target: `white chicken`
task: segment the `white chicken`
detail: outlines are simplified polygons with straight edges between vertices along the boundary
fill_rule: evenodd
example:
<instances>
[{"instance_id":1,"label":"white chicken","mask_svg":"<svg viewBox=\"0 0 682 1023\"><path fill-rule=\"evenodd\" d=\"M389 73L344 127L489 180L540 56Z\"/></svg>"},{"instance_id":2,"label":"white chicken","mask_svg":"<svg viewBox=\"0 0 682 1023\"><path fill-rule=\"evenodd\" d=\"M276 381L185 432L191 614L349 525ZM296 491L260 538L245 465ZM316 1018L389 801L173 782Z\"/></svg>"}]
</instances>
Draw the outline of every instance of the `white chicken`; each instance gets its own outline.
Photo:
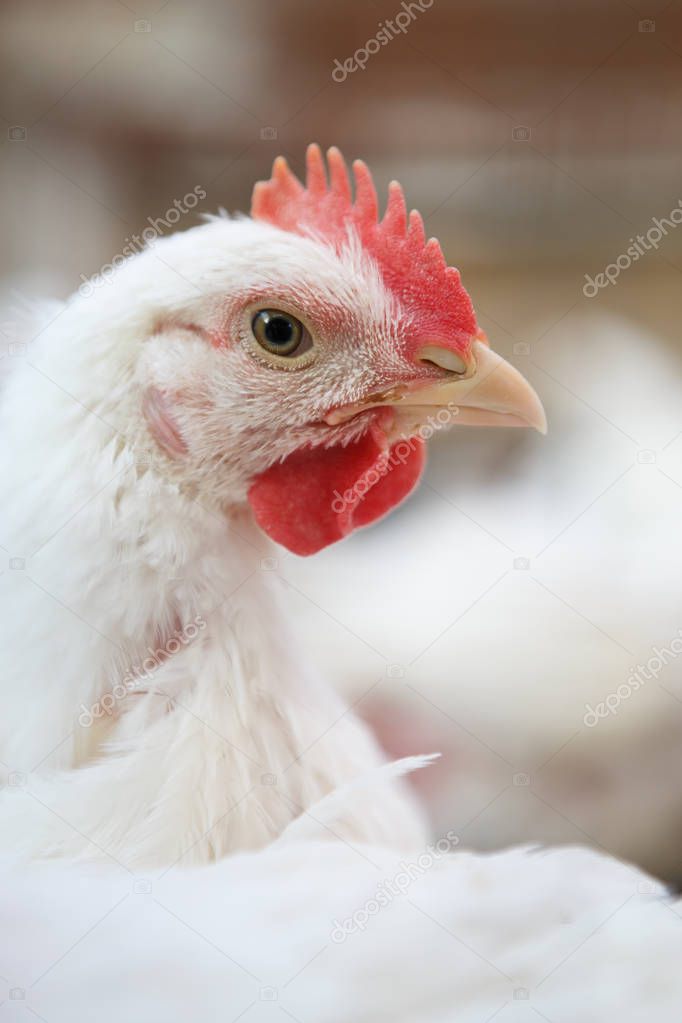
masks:
<instances>
[{"instance_id":1,"label":"white chicken","mask_svg":"<svg viewBox=\"0 0 682 1023\"><path fill-rule=\"evenodd\" d=\"M185 853L199 861L271 841L297 815L339 784L382 762L369 732L328 688L306 678L305 658L287 638L264 548L247 505L265 532L296 553L312 553L384 513L414 487L423 465L422 421L444 413L445 420L544 424L541 404L521 376L481 341L469 298L434 240L426 244L420 217L413 212L407 234L402 191L393 184L386 214L378 223L374 188L365 165L357 163L354 205L342 157L330 150L332 186L328 189L320 150L310 147L307 189L277 160L272 181L256 186L253 220L220 218L164 241L121 266L113 282L70 301L37 338L28 361L7 380L0 411L0 432L13 439L2 460L2 543L25 569L4 573L2 630L5 655L0 751L11 784L2 809L10 847L35 854L79 854L101 850L129 862L168 862ZM425 837L420 817L403 795L355 812L352 835L371 841Z\"/></svg>"},{"instance_id":2,"label":"white chicken","mask_svg":"<svg viewBox=\"0 0 682 1023\"><path fill-rule=\"evenodd\" d=\"M255 525L294 553L310 554L384 514L413 488L423 465L422 427L455 422L545 427L541 404L520 375L487 347L456 271L446 266L436 242L426 243L418 213L406 220L401 189L393 183L382 222L365 165L355 164L355 203L339 151L329 151L330 186L318 147L310 147L305 190L278 160L271 181L256 187L252 219L219 218L160 244L120 266L113 283L67 303L37 337L28 361L7 380L0 406L0 433L11 440L0 465L1 542L9 555L4 587L1 755L8 783L0 798L1 846L6 860L106 858L107 868L3 866L0 953L7 999L54 1023L92 1019L271 1019L273 1006L293 1020L518 1020L677 1019L682 988L674 967L682 948L678 908L655 881L617 861L578 849L543 852L521 849L486 857L457 852L454 833L430 847L420 811L400 787L399 774L425 765L424 757L386 766L371 736L331 689L306 676L305 658L286 634L269 551ZM196 872L183 868L246 850Z\"/></svg>"}]
</instances>

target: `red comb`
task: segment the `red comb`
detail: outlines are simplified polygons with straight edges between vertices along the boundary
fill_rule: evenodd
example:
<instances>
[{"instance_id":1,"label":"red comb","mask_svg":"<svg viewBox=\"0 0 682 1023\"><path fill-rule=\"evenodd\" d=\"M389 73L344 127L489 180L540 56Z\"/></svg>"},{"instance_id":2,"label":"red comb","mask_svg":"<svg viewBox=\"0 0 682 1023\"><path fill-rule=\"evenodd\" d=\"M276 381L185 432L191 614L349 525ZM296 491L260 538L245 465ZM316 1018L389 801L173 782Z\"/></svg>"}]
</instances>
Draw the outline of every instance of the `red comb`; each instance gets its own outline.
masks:
<instances>
[{"instance_id":1,"label":"red comb","mask_svg":"<svg viewBox=\"0 0 682 1023\"><path fill-rule=\"evenodd\" d=\"M376 190L369 170L364 162L357 160L353 163L356 196L353 202L346 164L339 150L333 146L328 151L329 186L323 157L319 145L308 146L306 188L292 173L283 157L276 157L270 181L255 184L252 200L252 216L294 233L319 235L337 248L348 241L348 227L355 230L364 248L378 264L383 279L407 311L415 313L422 344L429 336L442 342L448 340L460 351L468 349L477 330L475 316L469 296L461 284L459 272L446 264L438 241L434 237L426 242L422 218L416 210L411 211L408 221L402 188L396 181L390 182L386 212L379 221Z\"/></svg>"}]
</instances>

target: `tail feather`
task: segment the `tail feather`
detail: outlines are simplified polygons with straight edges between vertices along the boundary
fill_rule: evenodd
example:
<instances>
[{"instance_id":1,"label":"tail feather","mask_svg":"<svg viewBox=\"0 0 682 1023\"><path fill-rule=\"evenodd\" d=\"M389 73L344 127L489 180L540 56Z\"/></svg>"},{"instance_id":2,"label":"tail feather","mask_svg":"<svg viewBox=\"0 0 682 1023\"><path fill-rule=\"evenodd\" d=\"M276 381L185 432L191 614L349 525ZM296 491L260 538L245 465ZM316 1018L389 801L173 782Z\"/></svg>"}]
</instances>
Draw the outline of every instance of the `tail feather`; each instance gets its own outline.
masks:
<instances>
[{"instance_id":1,"label":"tail feather","mask_svg":"<svg viewBox=\"0 0 682 1023\"><path fill-rule=\"evenodd\" d=\"M322 799L304 811L287 826L277 840L278 843L322 838L354 808L353 801L358 794L364 795L371 792L374 796L376 788L391 785L407 775L430 765L442 755L438 752L428 754L408 756L385 764L366 772L334 789Z\"/></svg>"}]
</instances>

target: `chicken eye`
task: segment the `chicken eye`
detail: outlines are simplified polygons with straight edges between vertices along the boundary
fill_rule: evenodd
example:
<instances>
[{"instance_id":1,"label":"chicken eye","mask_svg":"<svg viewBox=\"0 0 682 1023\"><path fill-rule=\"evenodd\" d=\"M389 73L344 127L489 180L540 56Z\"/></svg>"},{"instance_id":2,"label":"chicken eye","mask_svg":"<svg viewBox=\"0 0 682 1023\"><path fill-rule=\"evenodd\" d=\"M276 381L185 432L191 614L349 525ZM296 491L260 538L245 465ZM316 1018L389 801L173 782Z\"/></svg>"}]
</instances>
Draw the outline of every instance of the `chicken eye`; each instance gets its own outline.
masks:
<instances>
[{"instance_id":1,"label":"chicken eye","mask_svg":"<svg viewBox=\"0 0 682 1023\"><path fill-rule=\"evenodd\" d=\"M308 332L301 322L290 314L283 311L272 309L262 309L254 315L251 326L254 337L261 347L272 354L288 357L301 353L311 347L312 343Z\"/></svg>"}]
</instances>

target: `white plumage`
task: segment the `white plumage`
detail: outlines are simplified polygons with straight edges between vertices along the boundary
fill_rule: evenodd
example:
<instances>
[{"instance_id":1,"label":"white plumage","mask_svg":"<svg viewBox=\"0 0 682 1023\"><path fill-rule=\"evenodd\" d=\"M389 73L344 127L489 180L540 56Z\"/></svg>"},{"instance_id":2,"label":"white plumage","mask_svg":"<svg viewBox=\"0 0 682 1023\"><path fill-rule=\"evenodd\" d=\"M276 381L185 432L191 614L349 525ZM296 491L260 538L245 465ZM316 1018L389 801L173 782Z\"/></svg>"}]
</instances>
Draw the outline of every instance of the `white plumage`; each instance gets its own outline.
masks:
<instances>
[{"instance_id":1,"label":"white plumage","mask_svg":"<svg viewBox=\"0 0 682 1023\"><path fill-rule=\"evenodd\" d=\"M3 451L0 475L3 545L26 566L0 576L4 614L0 626L7 667L3 677L0 755L12 783L0 801L5 824L0 841L29 855L109 853L133 861L166 862L191 847L191 858L205 861L235 849L262 845L335 785L381 763L380 753L368 731L321 680L308 678L304 655L286 629L286 614L277 610L278 581L265 560L273 551L242 509L246 482L257 466L300 442L302 412L292 403L291 373L255 379L264 400L244 409L243 392L252 361L239 350L219 353L183 324L202 313L209 326L220 321L225 295L249 287L283 288L282 262L293 280L314 273L321 294L343 292L353 309L363 300L368 324L385 316L375 270L366 281L356 251L345 265L324 246L245 220L218 220L167 240L124 266L114 282L89 298L75 297L32 343L29 359L6 380L0 412L0 434L14 439ZM164 386L173 373L173 388L191 391L196 403L183 410L182 426L196 457L181 470L152 443L139 407L145 386ZM199 616L206 626L89 728L77 722L155 649L161 649ZM393 835L423 835L421 819L405 795L355 819L354 837L372 841ZM300 401L315 402L334 382L323 376ZM267 252L247 277L244 253ZM282 387L276 423L267 387ZM345 396L352 397L352 371L339 384ZM91 762L104 742L112 744L110 756ZM358 425L336 427L335 434L352 436ZM53 770L77 767L78 773L55 777ZM226 463L216 472L212 448Z\"/></svg>"},{"instance_id":2,"label":"white plumage","mask_svg":"<svg viewBox=\"0 0 682 1023\"><path fill-rule=\"evenodd\" d=\"M462 852L436 861L378 912L371 912L378 887L402 877L424 850L400 857L380 848L309 839L232 857L214 866L134 877L114 868L104 874L54 866L3 876L0 891L2 997L9 1000L11 988L24 989L25 999L2 1007L5 1020L26 1020L25 1005L51 1023L117 1023L122 1019L259 1023L276 1019L324 1023L344 1020L401 1023L481 1023L492 1018L506 1022L618 1023L675 1023L679 1020L682 929L678 910L659 885L626 866L579 847L548 851L521 848L483 856ZM342 941L338 927L349 919L363 922Z\"/></svg>"}]
</instances>

